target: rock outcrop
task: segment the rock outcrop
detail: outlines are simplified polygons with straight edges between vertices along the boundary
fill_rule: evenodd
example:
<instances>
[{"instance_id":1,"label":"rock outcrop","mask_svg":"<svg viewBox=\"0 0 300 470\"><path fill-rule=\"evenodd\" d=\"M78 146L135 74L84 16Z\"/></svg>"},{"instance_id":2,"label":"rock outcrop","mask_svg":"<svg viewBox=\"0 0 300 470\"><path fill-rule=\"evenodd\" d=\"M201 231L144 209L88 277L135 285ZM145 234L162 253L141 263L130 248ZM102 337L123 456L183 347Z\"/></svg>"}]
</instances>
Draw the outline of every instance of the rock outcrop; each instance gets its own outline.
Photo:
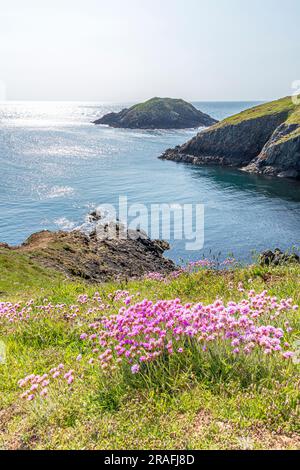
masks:
<instances>
[{"instance_id":1,"label":"rock outcrop","mask_svg":"<svg viewBox=\"0 0 300 470\"><path fill-rule=\"evenodd\" d=\"M185 144L166 151L160 158L167 160L197 164L208 164L229 166L239 168L245 171L261 174L294 178L300 178L300 105L295 105L290 96L277 101L258 106L227 119L201 132L194 138Z\"/></svg>"},{"instance_id":2,"label":"rock outcrop","mask_svg":"<svg viewBox=\"0 0 300 470\"><path fill-rule=\"evenodd\" d=\"M216 120L198 110L191 104L180 99L160 98L154 98L144 103L138 104L128 109L124 109L118 113L110 113L93 122L96 124L106 125L117 128L140 129L175 129L194 128L211 126L217 122Z\"/></svg>"},{"instance_id":3,"label":"rock outcrop","mask_svg":"<svg viewBox=\"0 0 300 470\"><path fill-rule=\"evenodd\" d=\"M283 252L279 249L275 249L274 252L270 250L262 253L259 258L259 261L262 266L276 266L288 264L299 264L300 262L300 257L295 253L285 253Z\"/></svg>"},{"instance_id":4,"label":"rock outcrop","mask_svg":"<svg viewBox=\"0 0 300 470\"><path fill-rule=\"evenodd\" d=\"M70 232L56 232L44 231L32 234L24 244L18 247L11 247L3 244L2 248L13 250L23 253L39 264L62 272L71 277L78 277L91 282L100 282L119 278L123 279L138 278L150 272L156 272L164 274L174 271L175 267L173 262L163 257L163 252L169 249L168 243L158 240L150 240L145 233L136 231L121 232L123 236L113 238L98 236L96 231L88 235L77 230ZM116 230L118 234L124 229L119 225L114 223L105 226L103 230L107 232Z\"/></svg>"}]
</instances>

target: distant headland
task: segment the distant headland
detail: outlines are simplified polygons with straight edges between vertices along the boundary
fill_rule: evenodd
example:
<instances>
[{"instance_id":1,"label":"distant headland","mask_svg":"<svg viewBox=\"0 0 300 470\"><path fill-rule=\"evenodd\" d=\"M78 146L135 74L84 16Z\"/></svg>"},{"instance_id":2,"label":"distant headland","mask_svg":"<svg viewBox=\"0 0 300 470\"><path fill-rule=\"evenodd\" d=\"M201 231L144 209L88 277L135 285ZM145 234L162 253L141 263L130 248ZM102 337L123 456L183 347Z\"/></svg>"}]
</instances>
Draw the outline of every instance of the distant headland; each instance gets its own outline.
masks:
<instances>
[{"instance_id":1,"label":"distant headland","mask_svg":"<svg viewBox=\"0 0 300 470\"><path fill-rule=\"evenodd\" d=\"M156 97L145 102L135 105L128 109L124 109L118 113L110 113L95 121L94 124L98 124L106 125L117 128L138 129L181 129L190 128L207 127L217 123L217 121L206 114L198 110L191 104L181 99L161 98Z\"/></svg>"}]
</instances>

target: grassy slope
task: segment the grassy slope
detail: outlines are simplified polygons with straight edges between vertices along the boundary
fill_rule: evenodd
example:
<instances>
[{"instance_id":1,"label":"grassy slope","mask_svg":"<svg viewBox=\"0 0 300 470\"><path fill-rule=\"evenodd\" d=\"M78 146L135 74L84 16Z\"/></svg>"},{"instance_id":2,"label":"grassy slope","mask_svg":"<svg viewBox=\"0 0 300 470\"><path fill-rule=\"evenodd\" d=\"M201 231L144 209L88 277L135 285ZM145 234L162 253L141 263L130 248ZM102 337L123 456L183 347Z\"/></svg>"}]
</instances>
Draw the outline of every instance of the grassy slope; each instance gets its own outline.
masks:
<instances>
[{"instance_id":1,"label":"grassy slope","mask_svg":"<svg viewBox=\"0 0 300 470\"><path fill-rule=\"evenodd\" d=\"M22 298L34 295L37 292L42 293L44 288L50 285L55 286L63 281L63 277L56 272L42 267L30 259L28 255L0 248L0 300L14 300L20 292L22 294Z\"/></svg>"},{"instance_id":2,"label":"grassy slope","mask_svg":"<svg viewBox=\"0 0 300 470\"><path fill-rule=\"evenodd\" d=\"M266 103L249 109L228 118L215 125L214 128L222 127L229 125L235 125L239 124L243 121L249 120L256 119L266 116L270 116L274 114L279 114L286 113L287 118L287 122L292 124L300 124L300 105L296 106L292 101L291 97L287 97L271 102Z\"/></svg>"},{"instance_id":3,"label":"grassy slope","mask_svg":"<svg viewBox=\"0 0 300 470\"><path fill-rule=\"evenodd\" d=\"M61 362L71 366L81 349L78 326L61 320L40 319L16 326L0 326L1 339L7 346L7 363L0 365L0 445L4 448L61 448L134 449L138 448L159 449L298 448L300 441L296 434L299 429L299 405L296 385L299 370L295 364L269 359L262 365L249 358L249 364L231 364L217 357L207 365L206 375L198 377L183 368L176 377L170 376L161 387L155 380L146 388L121 376L114 378L105 377L95 368L91 368L84 380L78 380L71 395L57 394L47 401L32 404L18 400L20 392L16 385L19 379L31 372L40 373ZM7 301L8 298L21 299L29 296L41 301L46 297L53 303L76 304L77 296L85 292L91 295L97 290L109 303L108 294L120 288L154 300L179 297L184 301L201 301L210 304L217 296L226 300L243 298L236 287L241 280L247 289L254 288L258 293L264 289L281 298L293 297L295 302L300 303L300 268L295 266L268 269L255 266L224 274L211 271L202 271L196 274L183 276L167 284L151 281L131 282L127 284L109 284L93 286L67 281L56 275L51 283L52 274L33 265L27 268L27 263L23 256L12 254L4 256L0 254L1 266L0 291L6 291L5 298L0 293L0 299ZM299 336L299 314L293 313L290 319Z\"/></svg>"}]
</instances>

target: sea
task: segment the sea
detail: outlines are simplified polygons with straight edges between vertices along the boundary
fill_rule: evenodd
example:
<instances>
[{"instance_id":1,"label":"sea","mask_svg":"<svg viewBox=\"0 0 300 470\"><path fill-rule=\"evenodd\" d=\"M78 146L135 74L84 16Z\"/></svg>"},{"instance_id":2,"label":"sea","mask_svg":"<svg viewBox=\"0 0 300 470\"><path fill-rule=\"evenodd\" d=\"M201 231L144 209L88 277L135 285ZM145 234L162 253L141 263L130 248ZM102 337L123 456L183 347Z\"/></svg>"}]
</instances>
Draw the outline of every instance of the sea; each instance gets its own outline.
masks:
<instances>
[{"instance_id":1,"label":"sea","mask_svg":"<svg viewBox=\"0 0 300 470\"><path fill-rule=\"evenodd\" d=\"M128 107L131 103L61 102L17 102L8 101L0 103L0 242L18 245L34 232L42 230L72 230L76 228L86 231L90 230L90 220L88 216L93 209L115 207L117 212L121 197L123 208L126 200L130 217L127 221L132 228L135 223L152 236L169 239L170 249L165 255L180 264L205 258L216 259L220 261L233 257L242 263L251 261L256 254L268 249L298 249L300 245L300 182L252 175L233 169L208 166L196 166L165 161L157 158L168 148L182 144L197 134L202 129L165 131L125 130L93 125L93 121L106 113ZM197 108L219 120L254 106L258 102L193 102ZM156 206L170 208L169 236L166 227L167 222L162 220L160 233L152 234L151 209ZM183 210L187 207L193 207L189 217ZM190 243L194 234L197 243Z\"/></svg>"}]
</instances>

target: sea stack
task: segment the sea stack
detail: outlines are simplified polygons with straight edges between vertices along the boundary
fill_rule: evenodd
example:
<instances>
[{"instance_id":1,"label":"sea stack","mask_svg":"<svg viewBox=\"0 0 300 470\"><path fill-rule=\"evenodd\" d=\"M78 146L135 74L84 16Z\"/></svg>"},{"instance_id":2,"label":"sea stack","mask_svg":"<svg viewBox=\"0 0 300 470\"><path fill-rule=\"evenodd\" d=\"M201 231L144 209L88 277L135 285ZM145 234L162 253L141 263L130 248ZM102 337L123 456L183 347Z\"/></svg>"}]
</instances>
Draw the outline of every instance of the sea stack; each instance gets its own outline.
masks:
<instances>
[{"instance_id":1,"label":"sea stack","mask_svg":"<svg viewBox=\"0 0 300 470\"><path fill-rule=\"evenodd\" d=\"M94 124L98 124L106 125L117 128L138 129L181 129L190 128L207 127L217 123L216 120L198 110L191 104L181 99L161 98L153 98L145 102L135 105L128 109L124 109L118 113L110 113L95 121Z\"/></svg>"},{"instance_id":2,"label":"sea stack","mask_svg":"<svg viewBox=\"0 0 300 470\"><path fill-rule=\"evenodd\" d=\"M279 100L260 105L228 118L203 131L184 145L166 151L160 158L174 161L191 163L197 165L205 165L209 164L235 167L248 172L273 176L293 178L300 179L300 106L291 96Z\"/></svg>"}]
</instances>

